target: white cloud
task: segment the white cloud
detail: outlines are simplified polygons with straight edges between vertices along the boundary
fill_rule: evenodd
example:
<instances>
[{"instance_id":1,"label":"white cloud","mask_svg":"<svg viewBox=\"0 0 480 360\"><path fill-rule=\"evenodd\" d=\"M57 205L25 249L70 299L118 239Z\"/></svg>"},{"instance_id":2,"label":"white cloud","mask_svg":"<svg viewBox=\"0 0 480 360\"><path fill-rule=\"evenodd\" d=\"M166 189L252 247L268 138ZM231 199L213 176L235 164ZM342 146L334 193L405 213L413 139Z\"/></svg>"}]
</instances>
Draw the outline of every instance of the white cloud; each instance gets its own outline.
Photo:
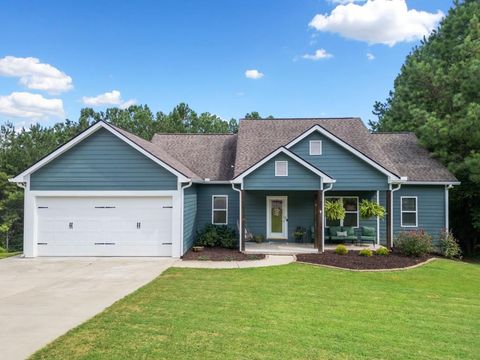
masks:
<instances>
[{"instance_id":1,"label":"white cloud","mask_svg":"<svg viewBox=\"0 0 480 360\"><path fill-rule=\"evenodd\" d=\"M313 60L315 61L323 59L325 59L333 57L333 55L329 53L324 49L317 49L314 54L306 54L302 56L305 59Z\"/></svg>"},{"instance_id":2,"label":"white cloud","mask_svg":"<svg viewBox=\"0 0 480 360\"><path fill-rule=\"evenodd\" d=\"M72 82L72 78L51 65L43 63L42 64L38 58L29 57L23 58L11 56L0 58L0 76L11 77L16 77L20 78L20 84L30 89L41 90L53 94L57 94L71 90L73 87Z\"/></svg>"},{"instance_id":3,"label":"white cloud","mask_svg":"<svg viewBox=\"0 0 480 360\"><path fill-rule=\"evenodd\" d=\"M136 99L130 99L126 101L122 99L120 91L116 90L112 90L111 92L107 92L91 97L85 97L87 96L82 97L82 102L87 105L97 107L95 106L113 105L118 106L121 108L126 108L136 103Z\"/></svg>"},{"instance_id":4,"label":"white cloud","mask_svg":"<svg viewBox=\"0 0 480 360\"><path fill-rule=\"evenodd\" d=\"M259 79L263 77L264 75L264 74L254 69L250 69L252 70L247 70L245 71L245 75L247 78L254 79Z\"/></svg>"},{"instance_id":5,"label":"white cloud","mask_svg":"<svg viewBox=\"0 0 480 360\"><path fill-rule=\"evenodd\" d=\"M375 59L375 55L369 52L367 52L366 56L369 61L370 59L370 61Z\"/></svg>"},{"instance_id":6,"label":"white cloud","mask_svg":"<svg viewBox=\"0 0 480 360\"><path fill-rule=\"evenodd\" d=\"M431 13L423 11L418 11L414 9L409 10L405 0L369 0L363 4L350 3L336 6L330 14L317 14L312 20L309 25L319 31L337 33L345 37L374 44L382 44L393 46L399 42L418 40L432 32L436 27L444 15L440 10L435 13Z\"/></svg>"},{"instance_id":7,"label":"white cloud","mask_svg":"<svg viewBox=\"0 0 480 360\"><path fill-rule=\"evenodd\" d=\"M25 92L12 92L10 95L0 96L0 114L10 117L41 119L51 117L63 117L64 115L63 103L61 99L52 99L44 98L42 95Z\"/></svg>"}]
</instances>

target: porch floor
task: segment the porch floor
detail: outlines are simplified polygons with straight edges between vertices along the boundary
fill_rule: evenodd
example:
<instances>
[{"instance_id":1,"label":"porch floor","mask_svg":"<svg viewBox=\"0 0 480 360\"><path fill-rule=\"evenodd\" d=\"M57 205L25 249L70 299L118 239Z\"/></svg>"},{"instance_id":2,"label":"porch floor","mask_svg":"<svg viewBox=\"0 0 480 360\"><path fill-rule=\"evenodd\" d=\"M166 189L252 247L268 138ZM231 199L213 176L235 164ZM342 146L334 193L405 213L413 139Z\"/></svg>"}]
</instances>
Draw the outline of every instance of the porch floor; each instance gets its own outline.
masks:
<instances>
[{"instance_id":1,"label":"porch floor","mask_svg":"<svg viewBox=\"0 0 480 360\"><path fill-rule=\"evenodd\" d=\"M253 242L245 242L245 253L250 254L260 254L283 255L290 255L304 253L317 253L318 251L313 244L305 243L272 242L257 243ZM373 250L377 249L380 245L367 245L369 244L362 245L344 244L350 250L372 249ZM325 244L325 250L334 250L338 244Z\"/></svg>"}]
</instances>

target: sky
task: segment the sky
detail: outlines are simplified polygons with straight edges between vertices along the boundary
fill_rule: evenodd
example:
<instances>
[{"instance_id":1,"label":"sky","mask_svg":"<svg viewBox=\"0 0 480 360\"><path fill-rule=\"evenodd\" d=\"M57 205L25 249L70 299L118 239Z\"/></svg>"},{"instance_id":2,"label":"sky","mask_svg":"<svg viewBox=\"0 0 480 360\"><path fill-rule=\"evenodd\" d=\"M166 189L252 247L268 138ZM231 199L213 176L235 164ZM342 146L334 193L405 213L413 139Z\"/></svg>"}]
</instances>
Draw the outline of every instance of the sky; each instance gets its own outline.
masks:
<instances>
[{"instance_id":1,"label":"sky","mask_svg":"<svg viewBox=\"0 0 480 360\"><path fill-rule=\"evenodd\" d=\"M228 0L49 1L0 0L0 124L10 120L18 127L38 122L47 126L66 118L77 120L82 107L92 107L99 111L111 106L126 107L132 104L146 104L154 111L170 112L179 102L187 102L197 113L208 112L216 114L224 119L241 118L248 112L257 111L263 116L286 117L337 117L360 116L365 122L375 118L371 113L375 100L385 100L407 55L420 39L434 30L452 4L451 0Z\"/></svg>"}]
</instances>

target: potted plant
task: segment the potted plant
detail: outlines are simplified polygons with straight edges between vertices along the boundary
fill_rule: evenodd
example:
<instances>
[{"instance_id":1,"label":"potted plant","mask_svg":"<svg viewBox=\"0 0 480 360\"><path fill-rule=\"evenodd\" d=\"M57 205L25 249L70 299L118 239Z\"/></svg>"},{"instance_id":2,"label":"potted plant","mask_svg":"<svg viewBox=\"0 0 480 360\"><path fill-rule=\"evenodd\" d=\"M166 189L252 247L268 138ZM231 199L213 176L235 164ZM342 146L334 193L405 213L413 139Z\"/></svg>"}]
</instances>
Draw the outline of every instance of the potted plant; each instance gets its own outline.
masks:
<instances>
[{"instance_id":1,"label":"potted plant","mask_svg":"<svg viewBox=\"0 0 480 360\"><path fill-rule=\"evenodd\" d=\"M303 241L304 236L306 232L307 231L303 228L299 226L297 226L295 230L292 234L296 242L300 242Z\"/></svg>"},{"instance_id":2,"label":"potted plant","mask_svg":"<svg viewBox=\"0 0 480 360\"><path fill-rule=\"evenodd\" d=\"M368 219L373 218L378 216L381 219L385 217L386 211L384 207L376 203L376 202L365 199L363 199L360 204L359 208L360 212L360 216L364 219Z\"/></svg>"},{"instance_id":3,"label":"potted plant","mask_svg":"<svg viewBox=\"0 0 480 360\"><path fill-rule=\"evenodd\" d=\"M325 215L327 219L332 221L339 220L343 220L345 217L345 210L340 200L335 200L331 201L327 200L324 205Z\"/></svg>"}]
</instances>

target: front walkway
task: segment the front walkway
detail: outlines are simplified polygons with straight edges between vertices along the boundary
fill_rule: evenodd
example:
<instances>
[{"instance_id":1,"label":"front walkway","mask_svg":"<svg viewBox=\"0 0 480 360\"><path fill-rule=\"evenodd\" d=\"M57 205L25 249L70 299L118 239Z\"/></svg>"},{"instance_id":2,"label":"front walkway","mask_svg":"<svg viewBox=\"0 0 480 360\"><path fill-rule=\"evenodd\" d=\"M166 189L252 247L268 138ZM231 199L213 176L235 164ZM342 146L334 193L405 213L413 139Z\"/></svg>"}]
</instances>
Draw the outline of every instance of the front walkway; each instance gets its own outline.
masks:
<instances>
[{"instance_id":1,"label":"front walkway","mask_svg":"<svg viewBox=\"0 0 480 360\"><path fill-rule=\"evenodd\" d=\"M263 267L270 266L283 265L288 264L295 261L295 258L290 255L284 256L267 255L265 259L259 260L230 261L209 261L189 260L185 260L179 261L174 265L175 267L192 268L204 268L221 269L242 268Z\"/></svg>"},{"instance_id":2,"label":"front walkway","mask_svg":"<svg viewBox=\"0 0 480 360\"><path fill-rule=\"evenodd\" d=\"M272 242L257 243L253 242L245 242L245 253L250 254L264 254L289 255L311 253L316 253L319 251L310 243L298 243L276 242L272 241ZM350 250L361 250L366 248L374 250L380 246L368 244L362 245L344 244ZM325 250L334 250L338 244L325 244Z\"/></svg>"},{"instance_id":3,"label":"front walkway","mask_svg":"<svg viewBox=\"0 0 480 360\"><path fill-rule=\"evenodd\" d=\"M25 259L18 256L0 260L0 282L2 287L0 293L0 338L2 342L0 349L0 358L9 360L24 359L70 329L82 323L123 297L154 279L174 263L176 259L162 258L43 258Z\"/></svg>"}]
</instances>

